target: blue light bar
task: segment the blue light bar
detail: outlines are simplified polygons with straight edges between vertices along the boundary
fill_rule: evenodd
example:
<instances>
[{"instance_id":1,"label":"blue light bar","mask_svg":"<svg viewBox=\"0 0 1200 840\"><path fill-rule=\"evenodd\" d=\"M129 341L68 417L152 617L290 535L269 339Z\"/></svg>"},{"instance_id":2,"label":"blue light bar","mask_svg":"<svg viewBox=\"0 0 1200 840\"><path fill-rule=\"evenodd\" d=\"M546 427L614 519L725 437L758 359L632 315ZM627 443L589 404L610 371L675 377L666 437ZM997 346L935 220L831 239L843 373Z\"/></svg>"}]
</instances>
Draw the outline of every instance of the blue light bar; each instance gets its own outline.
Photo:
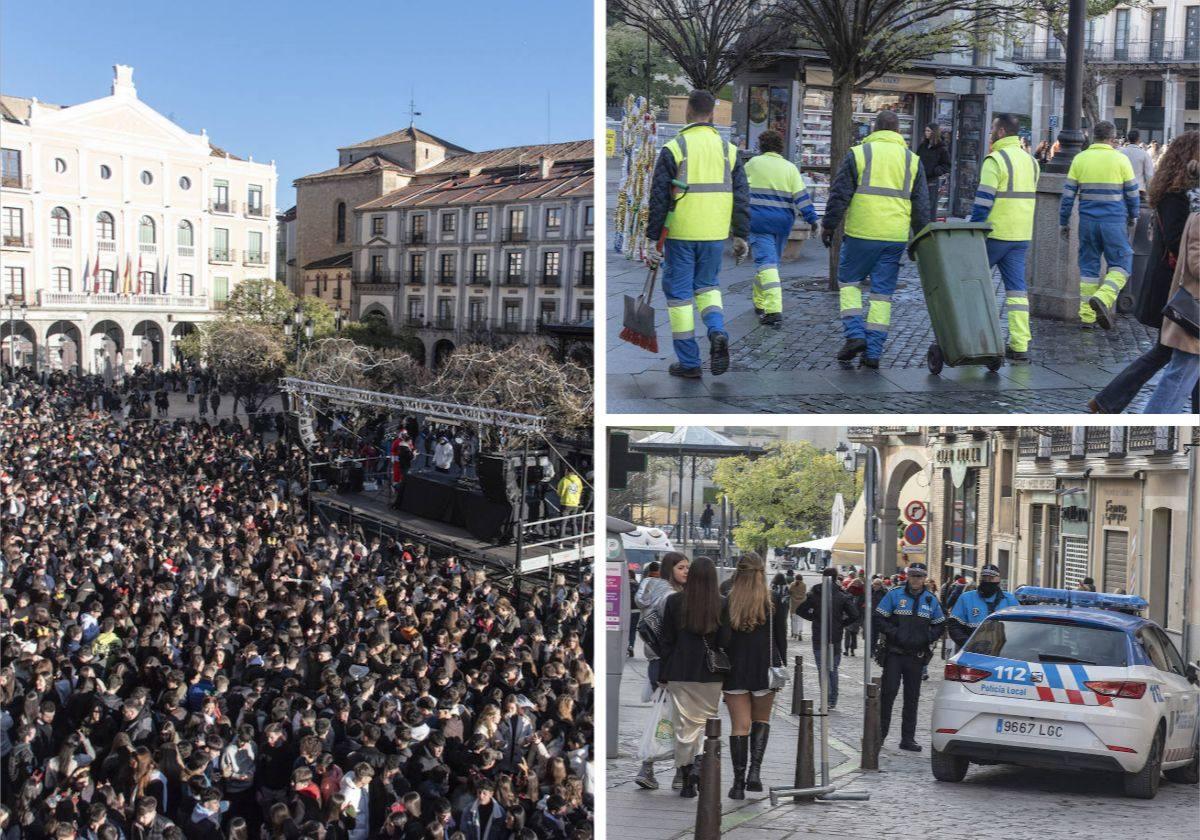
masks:
<instances>
[{"instance_id":1,"label":"blue light bar","mask_svg":"<svg viewBox=\"0 0 1200 840\"><path fill-rule=\"evenodd\" d=\"M1021 605L1053 605L1060 606L1107 609L1136 614L1149 606L1147 601L1139 596L1042 587L1022 586L1014 592Z\"/></svg>"}]
</instances>

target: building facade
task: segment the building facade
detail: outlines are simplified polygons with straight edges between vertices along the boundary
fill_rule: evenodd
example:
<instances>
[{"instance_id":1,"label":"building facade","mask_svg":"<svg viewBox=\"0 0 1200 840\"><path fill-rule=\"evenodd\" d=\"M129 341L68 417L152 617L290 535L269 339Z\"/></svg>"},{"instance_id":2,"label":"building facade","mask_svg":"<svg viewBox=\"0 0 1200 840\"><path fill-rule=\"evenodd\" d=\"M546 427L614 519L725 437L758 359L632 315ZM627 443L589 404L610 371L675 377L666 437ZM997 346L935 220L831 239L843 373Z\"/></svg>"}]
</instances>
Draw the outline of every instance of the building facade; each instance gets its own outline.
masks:
<instances>
[{"instance_id":1,"label":"building facade","mask_svg":"<svg viewBox=\"0 0 1200 840\"><path fill-rule=\"evenodd\" d=\"M244 279L274 277L276 166L239 159L213 145L205 133L191 134L138 100L130 66L116 65L110 95L73 106L46 105L35 99L2 96L3 175L0 199L3 209L2 272L0 292L4 308L0 329L5 360L41 367L103 373L140 364L168 366L175 361L175 342L220 311L233 288Z\"/></svg>"},{"instance_id":2,"label":"building facade","mask_svg":"<svg viewBox=\"0 0 1200 840\"><path fill-rule=\"evenodd\" d=\"M415 174L407 185L355 208L353 256L353 317L382 317L395 328L410 328L421 342L427 363L434 367L459 344L524 334L551 333L567 326L591 323L594 297L594 186L592 141L504 149L454 156Z\"/></svg>"},{"instance_id":3,"label":"building facade","mask_svg":"<svg viewBox=\"0 0 1200 840\"><path fill-rule=\"evenodd\" d=\"M1139 129L1142 141L1166 141L1183 132L1200 128L1200 78L1195 70L1200 59L1200 4L1192 0L1157 0L1149 5L1121 5L1102 16L1089 19L1085 36L1085 55L1101 80L1097 91L1100 119L1113 120L1121 137L1130 129ZM1014 59L1038 74L1033 87L1033 129L1036 139L1054 141L1061 123L1065 48L1047 28L1036 27L1025 35Z\"/></svg>"}]
</instances>

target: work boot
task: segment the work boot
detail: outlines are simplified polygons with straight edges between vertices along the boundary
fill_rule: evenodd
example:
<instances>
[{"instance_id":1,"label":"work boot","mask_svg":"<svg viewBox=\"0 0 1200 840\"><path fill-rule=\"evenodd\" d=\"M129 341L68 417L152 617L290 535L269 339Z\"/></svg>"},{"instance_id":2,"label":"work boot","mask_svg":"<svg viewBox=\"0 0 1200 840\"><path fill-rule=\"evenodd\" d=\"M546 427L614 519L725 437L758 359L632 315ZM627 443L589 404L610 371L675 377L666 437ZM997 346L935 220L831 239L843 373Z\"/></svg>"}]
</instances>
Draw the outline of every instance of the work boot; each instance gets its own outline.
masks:
<instances>
[{"instance_id":1,"label":"work boot","mask_svg":"<svg viewBox=\"0 0 1200 840\"><path fill-rule=\"evenodd\" d=\"M717 376L724 374L729 367L728 335L722 332L715 332L710 335L710 364L712 375Z\"/></svg>"},{"instance_id":2,"label":"work boot","mask_svg":"<svg viewBox=\"0 0 1200 840\"><path fill-rule=\"evenodd\" d=\"M847 362L866 352L867 346L865 339L853 338L846 340L844 344L837 354L837 360Z\"/></svg>"},{"instance_id":3,"label":"work boot","mask_svg":"<svg viewBox=\"0 0 1200 840\"><path fill-rule=\"evenodd\" d=\"M679 795L684 798L695 798L698 794L696 779L694 772L694 765L688 765L678 769L683 775L683 779Z\"/></svg>"},{"instance_id":4,"label":"work boot","mask_svg":"<svg viewBox=\"0 0 1200 840\"><path fill-rule=\"evenodd\" d=\"M770 732L770 723L756 721L752 723L750 737L750 762L746 780L745 789L754 792L760 792L764 789L760 777L761 766L763 762Z\"/></svg>"},{"instance_id":5,"label":"work boot","mask_svg":"<svg viewBox=\"0 0 1200 840\"><path fill-rule=\"evenodd\" d=\"M1096 324L1105 330L1110 330L1113 326L1113 317L1112 312L1108 305L1097 296L1093 296L1088 299L1088 304L1096 315Z\"/></svg>"},{"instance_id":6,"label":"work boot","mask_svg":"<svg viewBox=\"0 0 1200 840\"><path fill-rule=\"evenodd\" d=\"M900 749L912 752L922 752L922 746L912 740L902 740L899 746Z\"/></svg>"},{"instance_id":7,"label":"work boot","mask_svg":"<svg viewBox=\"0 0 1200 840\"><path fill-rule=\"evenodd\" d=\"M674 778L671 785L673 790L679 790L683 788L686 779L689 771L690 765L689 768L677 767L676 769Z\"/></svg>"},{"instance_id":8,"label":"work boot","mask_svg":"<svg viewBox=\"0 0 1200 840\"><path fill-rule=\"evenodd\" d=\"M654 775L653 762L642 762L641 768L634 780L639 787L649 790L656 790L660 787Z\"/></svg>"},{"instance_id":9,"label":"work boot","mask_svg":"<svg viewBox=\"0 0 1200 840\"><path fill-rule=\"evenodd\" d=\"M1031 363L1029 355L1027 351L1019 351L1015 350L1011 347L1006 347L1005 352L1005 357L1011 365L1027 365Z\"/></svg>"},{"instance_id":10,"label":"work boot","mask_svg":"<svg viewBox=\"0 0 1200 840\"><path fill-rule=\"evenodd\" d=\"M700 379L702 376L702 367L689 367L677 362L673 362L669 367L668 371L670 375L682 378L695 379Z\"/></svg>"},{"instance_id":11,"label":"work boot","mask_svg":"<svg viewBox=\"0 0 1200 840\"><path fill-rule=\"evenodd\" d=\"M730 736L730 752L733 769L733 784L728 793L729 799L740 800L745 798L745 786L749 744L749 736Z\"/></svg>"},{"instance_id":12,"label":"work boot","mask_svg":"<svg viewBox=\"0 0 1200 840\"><path fill-rule=\"evenodd\" d=\"M760 316L760 323L765 326L768 326L777 330L781 328L782 322L782 313L765 313Z\"/></svg>"},{"instance_id":13,"label":"work boot","mask_svg":"<svg viewBox=\"0 0 1200 840\"><path fill-rule=\"evenodd\" d=\"M764 313L764 308L757 306L755 306L754 309L755 314L761 318Z\"/></svg>"},{"instance_id":14,"label":"work boot","mask_svg":"<svg viewBox=\"0 0 1200 840\"><path fill-rule=\"evenodd\" d=\"M879 368L880 363L880 359L870 357L863 355L860 360L860 367L876 370Z\"/></svg>"}]
</instances>

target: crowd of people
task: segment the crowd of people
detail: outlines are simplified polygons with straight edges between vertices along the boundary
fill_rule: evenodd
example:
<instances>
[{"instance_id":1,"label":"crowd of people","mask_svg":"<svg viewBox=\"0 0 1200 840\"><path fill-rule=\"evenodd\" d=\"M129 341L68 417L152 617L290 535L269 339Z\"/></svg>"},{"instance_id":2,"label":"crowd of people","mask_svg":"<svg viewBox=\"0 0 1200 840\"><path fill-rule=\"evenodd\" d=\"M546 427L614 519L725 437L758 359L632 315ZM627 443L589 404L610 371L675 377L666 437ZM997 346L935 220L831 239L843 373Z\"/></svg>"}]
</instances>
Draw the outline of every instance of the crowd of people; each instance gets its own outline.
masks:
<instances>
[{"instance_id":1,"label":"crowd of people","mask_svg":"<svg viewBox=\"0 0 1200 840\"><path fill-rule=\"evenodd\" d=\"M331 838L395 837L482 840L586 838L592 834L593 756L592 589L588 574L578 583L512 593L453 556L436 556L419 545L310 518L303 493L304 453L269 429L251 430L234 418L127 418L95 395L109 388L100 380L55 374L38 378L26 370L0 385L0 754L0 839Z\"/></svg>"},{"instance_id":2,"label":"crowd of people","mask_svg":"<svg viewBox=\"0 0 1200 840\"><path fill-rule=\"evenodd\" d=\"M946 635L955 647L964 644L984 617L1017 601L1002 589L999 567L983 565L975 583L962 576L947 579L940 589L923 562L913 562L889 576L875 575L868 581L862 569L827 566L812 587L792 571L776 573L768 585L765 564L753 551L740 556L731 576L718 585L718 570L712 559L668 552L660 563L648 563L634 594L637 627L649 662L643 700L666 691L674 740L674 787L685 797L696 796L704 722L718 715L722 697L732 720L729 747L733 768L732 800L763 789L760 773L768 743L775 695L786 683L787 641L803 639L802 621L810 622L813 661L820 670L826 648L823 634L828 626L830 659L824 713L835 712L839 697L838 675L842 657L857 655L867 612L872 613L871 638L864 640L866 653L881 665L881 731L886 741L896 700L901 699L900 750L922 752L916 740L917 704L937 643ZM658 789L654 756L644 757L634 781L644 789ZM828 585L829 620L823 615ZM948 643L942 647L943 658L951 654Z\"/></svg>"}]
</instances>

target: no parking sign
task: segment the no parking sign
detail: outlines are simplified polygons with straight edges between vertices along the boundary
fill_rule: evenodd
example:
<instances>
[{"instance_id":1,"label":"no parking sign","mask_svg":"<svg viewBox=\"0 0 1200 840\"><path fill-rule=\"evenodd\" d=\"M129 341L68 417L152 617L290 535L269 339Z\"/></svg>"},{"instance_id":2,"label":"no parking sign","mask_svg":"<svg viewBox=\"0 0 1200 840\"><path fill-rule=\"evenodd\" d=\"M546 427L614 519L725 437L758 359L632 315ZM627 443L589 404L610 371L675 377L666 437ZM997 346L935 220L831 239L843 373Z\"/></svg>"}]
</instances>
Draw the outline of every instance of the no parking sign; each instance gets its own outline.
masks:
<instances>
[{"instance_id":1,"label":"no parking sign","mask_svg":"<svg viewBox=\"0 0 1200 840\"><path fill-rule=\"evenodd\" d=\"M926 531L923 525L915 522L908 525L904 532L904 538L907 543L911 545L919 545L924 542L926 535Z\"/></svg>"}]
</instances>

